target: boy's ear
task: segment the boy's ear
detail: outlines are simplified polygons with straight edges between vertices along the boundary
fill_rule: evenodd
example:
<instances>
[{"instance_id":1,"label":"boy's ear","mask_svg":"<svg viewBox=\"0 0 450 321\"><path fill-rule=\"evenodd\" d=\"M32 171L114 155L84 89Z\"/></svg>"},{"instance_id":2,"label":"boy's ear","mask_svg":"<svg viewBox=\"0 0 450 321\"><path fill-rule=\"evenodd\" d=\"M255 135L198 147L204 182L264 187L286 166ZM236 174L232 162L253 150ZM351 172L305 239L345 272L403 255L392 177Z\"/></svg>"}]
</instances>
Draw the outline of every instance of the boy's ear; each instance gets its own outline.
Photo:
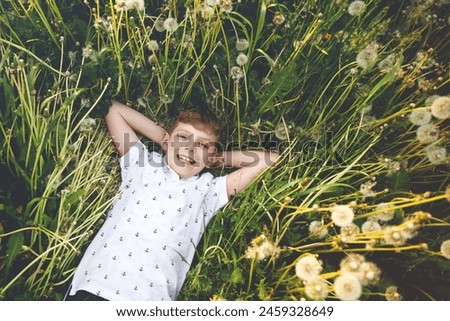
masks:
<instances>
[{"instance_id":1,"label":"boy's ear","mask_svg":"<svg viewBox=\"0 0 450 321\"><path fill-rule=\"evenodd\" d=\"M166 131L161 142L161 146L164 152L167 152L168 146L169 135Z\"/></svg>"}]
</instances>

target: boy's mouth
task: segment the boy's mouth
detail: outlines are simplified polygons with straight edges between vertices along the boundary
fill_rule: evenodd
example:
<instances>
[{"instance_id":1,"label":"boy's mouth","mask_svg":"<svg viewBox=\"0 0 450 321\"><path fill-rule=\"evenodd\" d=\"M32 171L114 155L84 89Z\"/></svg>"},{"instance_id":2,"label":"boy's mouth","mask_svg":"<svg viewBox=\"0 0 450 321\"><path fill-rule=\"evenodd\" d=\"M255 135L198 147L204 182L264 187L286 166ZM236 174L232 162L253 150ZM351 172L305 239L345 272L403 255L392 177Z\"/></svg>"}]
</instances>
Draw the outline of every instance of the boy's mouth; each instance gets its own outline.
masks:
<instances>
[{"instance_id":1,"label":"boy's mouth","mask_svg":"<svg viewBox=\"0 0 450 321\"><path fill-rule=\"evenodd\" d=\"M192 159L190 157L178 154L177 153L177 157L181 162L188 163L191 165L195 164L195 161Z\"/></svg>"}]
</instances>

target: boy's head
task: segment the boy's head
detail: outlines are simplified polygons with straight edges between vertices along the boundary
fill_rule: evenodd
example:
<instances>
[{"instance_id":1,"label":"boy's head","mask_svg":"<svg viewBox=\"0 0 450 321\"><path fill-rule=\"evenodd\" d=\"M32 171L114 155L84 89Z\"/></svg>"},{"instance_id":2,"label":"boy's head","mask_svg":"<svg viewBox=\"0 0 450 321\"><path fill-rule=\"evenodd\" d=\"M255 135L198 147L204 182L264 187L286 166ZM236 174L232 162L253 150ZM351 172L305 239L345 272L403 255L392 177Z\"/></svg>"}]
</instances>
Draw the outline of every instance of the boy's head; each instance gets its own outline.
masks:
<instances>
[{"instance_id":1,"label":"boy's head","mask_svg":"<svg viewBox=\"0 0 450 321\"><path fill-rule=\"evenodd\" d=\"M165 149L169 166L182 178L194 176L212 164L214 158L217 154L217 145L219 144L221 133L221 121L214 115L207 112L201 112L196 109L189 109L180 113L178 117L164 138L164 143L163 148Z\"/></svg>"}]
</instances>

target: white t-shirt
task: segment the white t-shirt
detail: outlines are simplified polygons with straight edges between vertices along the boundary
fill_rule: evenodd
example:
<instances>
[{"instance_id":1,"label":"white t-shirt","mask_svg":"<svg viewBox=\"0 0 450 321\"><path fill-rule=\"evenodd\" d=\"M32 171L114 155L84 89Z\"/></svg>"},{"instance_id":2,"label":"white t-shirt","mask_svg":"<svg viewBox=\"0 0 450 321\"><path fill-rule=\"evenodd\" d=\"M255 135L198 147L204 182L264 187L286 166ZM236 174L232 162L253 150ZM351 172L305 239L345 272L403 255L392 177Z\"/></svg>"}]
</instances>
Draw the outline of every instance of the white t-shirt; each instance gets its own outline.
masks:
<instances>
[{"instance_id":1,"label":"white t-shirt","mask_svg":"<svg viewBox=\"0 0 450 321\"><path fill-rule=\"evenodd\" d=\"M184 179L180 179L177 173L168 166L166 160L158 153L149 151L141 142L137 142L120 160L122 180L119 197L114 203L103 225L87 249L74 275L70 295L74 295L79 290L84 290L109 300L175 300L182 286L195 253L195 249L208 223L215 213L228 202L225 176L215 178L209 173Z\"/></svg>"}]
</instances>

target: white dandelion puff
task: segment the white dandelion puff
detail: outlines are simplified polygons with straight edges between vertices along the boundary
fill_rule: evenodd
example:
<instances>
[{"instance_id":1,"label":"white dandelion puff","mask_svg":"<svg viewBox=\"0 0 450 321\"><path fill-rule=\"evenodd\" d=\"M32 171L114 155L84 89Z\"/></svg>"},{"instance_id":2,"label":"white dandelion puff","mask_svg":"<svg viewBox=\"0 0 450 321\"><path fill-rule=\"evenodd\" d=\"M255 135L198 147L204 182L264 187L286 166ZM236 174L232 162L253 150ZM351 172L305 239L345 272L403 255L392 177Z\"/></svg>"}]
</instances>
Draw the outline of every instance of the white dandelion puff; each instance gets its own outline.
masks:
<instances>
[{"instance_id":1,"label":"white dandelion puff","mask_svg":"<svg viewBox=\"0 0 450 321\"><path fill-rule=\"evenodd\" d=\"M438 146L432 145L430 145L425 148L426 155L428 159L431 163L435 165L439 165L445 163L447 160L447 151L445 147Z\"/></svg>"},{"instance_id":2,"label":"white dandelion puff","mask_svg":"<svg viewBox=\"0 0 450 321\"><path fill-rule=\"evenodd\" d=\"M352 16L357 16L361 14L364 11L365 7L365 3L362 1L354 1L352 2L351 2L347 9L348 13Z\"/></svg>"},{"instance_id":3,"label":"white dandelion puff","mask_svg":"<svg viewBox=\"0 0 450 321\"><path fill-rule=\"evenodd\" d=\"M230 70L230 74L232 78L233 79L237 80L243 77L244 75L244 74L241 68L237 66L233 66Z\"/></svg>"},{"instance_id":4,"label":"white dandelion puff","mask_svg":"<svg viewBox=\"0 0 450 321\"><path fill-rule=\"evenodd\" d=\"M220 0L206 0L206 4L211 7L218 5L220 2Z\"/></svg>"},{"instance_id":5,"label":"white dandelion puff","mask_svg":"<svg viewBox=\"0 0 450 321\"><path fill-rule=\"evenodd\" d=\"M362 285L364 286L369 285L373 285L377 284L380 280L381 276L381 271L375 263L371 262L363 262L360 267L359 271L357 274Z\"/></svg>"},{"instance_id":6,"label":"white dandelion puff","mask_svg":"<svg viewBox=\"0 0 450 321\"><path fill-rule=\"evenodd\" d=\"M391 54L389 55L378 63L378 69L382 72L386 72L390 71L393 67L395 63L395 54Z\"/></svg>"},{"instance_id":7,"label":"white dandelion puff","mask_svg":"<svg viewBox=\"0 0 450 321\"><path fill-rule=\"evenodd\" d=\"M418 109L414 109L410 114L408 118L411 123L418 126L424 125L430 123L432 116L431 112L427 110Z\"/></svg>"},{"instance_id":8,"label":"white dandelion puff","mask_svg":"<svg viewBox=\"0 0 450 321\"><path fill-rule=\"evenodd\" d=\"M395 246L395 247L404 245L408 239L410 239L412 235L408 232L396 226L388 226L384 228L384 240L386 244Z\"/></svg>"},{"instance_id":9,"label":"white dandelion puff","mask_svg":"<svg viewBox=\"0 0 450 321\"><path fill-rule=\"evenodd\" d=\"M247 55L243 53L239 53L239 54L236 59L236 64L240 66L241 66L245 65L248 61L248 59Z\"/></svg>"},{"instance_id":10,"label":"white dandelion puff","mask_svg":"<svg viewBox=\"0 0 450 321\"><path fill-rule=\"evenodd\" d=\"M362 224L361 229L363 233L367 233L379 231L381 230L381 226L380 225L377 221L372 220L368 220Z\"/></svg>"},{"instance_id":11,"label":"white dandelion puff","mask_svg":"<svg viewBox=\"0 0 450 321\"><path fill-rule=\"evenodd\" d=\"M306 295L313 300L324 300L328 295L329 290L328 289L328 285L326 281L326 280L319 276L316 276L307 281L306 280L305 291Z\"/></svg>"},{"instance_id":12,"label":"white dandelion puff","mask_svg":"<svg viewBox=\"0 0 450 321\"><path fill-rule=\"evenodd\" d=\"M159 32L163 32L167 30L166 29L164 23L165 21L161 19L157 19L159 20L156 20L154 26L155 30Z\"/></svg>"},{"instance_id":13,"label":"white dandelion puff","mask_svg":"<svg viewBox=\"0 0 450 321\"><path fill-rule=\"evenodd\" d=\"M337 277L334 282L334 291L338 299L346 301L359 299L362 293L362 287L361 283L357 277L351 274L344 274Z\"/></svg>"},{"instance_id":14,"label":"white dandelion puff","mask_svg":"<svg viewBox=\"0 0 450 321\"><path fill-rule=\"evenodd\" d=\"M297 262L295 266L295 272L297 276L298 277L302 280L306 281L311 280L316 277L320 274L323 268L321 263L314 256L310 255L306 255L306 256L301 257Z\"/></svg>"},{"instance_id":15,"label":"white dandelion puff","mask_svg":"<svg viewBox=\"0 0 450 321\"><path fill-rule=\"evenodd\" d=\"M450 239L448 240L446 240L441 243L440 250L441 253L445 258L450 259Z\"/></svg>"},{"instance_id":16,"label":"white dandelion puff","mask_svg":"<svg viewBox=\"0 0 450 321\"><path fill-rule=\"evenodd\" d=\"M375 211L377 212L381 212L374 216L375 219L379 221L387 221L391 220L394 216L395 212L395 210L393 210L389 203L380 203L376 206Z\"/></svg>"},{"instance_id":17,"label":"white dandelion puff","mask_svg":"<svg viewBox=\"0 0 450 321\"><path fill-rule=\"evenodd\" d=\"M369 45L358 53L356 58L356 62L360 68L366 69L370 67L376 62L378 55L377 51L378 49L378 44L373 44Z\"/></svg>"},{"instance_id":18,"label":"white dandelion puff","mask_svg":"<svg viewBox=\"0 0 450 321\"><path fill-rule=\"evenodd\" d=\"M159 46L158 42L154 40L150 40L147 44L148 49L152 51L157 51L159 50Z\"/></svg>"},{"instance_id":19,"label":"white dandelion puff","mask_svg":"<svg viewBox=\"0 0 450 321\"><path fill-rule=\"evenodd\" d=\"M79 127L79 131L82 133L86 133L92 131L92 130L96 124L96 123L95 119L88 117L87 117L80 122Z\"/></svg>"},{"instance_id":20,"label":"white dandelion puff","mask_svg":"<svg viewBox=\"0 0 450 321\"><path fill-rule=\"evenodd\" d=\"M178 28L178 24L175 18L169 17L168 18L164 20L164 28L169 32L174 32Z\"/></svg>"},{"instance_id":21,"label":"white dandelion puff","mask_svg":"<svg viewBox=\"0 0 450 321\"><path fill-rule=\"evenodd\" d=\"M335 205L331 210L331 218L334 224L341 227L348 225L349 225L353 222L354 214L353 210L348 206L346 205Z\"/></svg>"},{"instance_id":22,"label":"white dandelion puff","mask_svg":"<svg viewBox=\"0 0 450 321\"><path fill-rule=\"evenodd\" d=\"M256 238L251 241L251 246L247 250L245 255L247 259L263 260L269 257L277 258L281 250L264 235L262 234Z\"/></svg>"},{"instance_id":23,"label":"white dandelion puff","mask_svg":"<svg viewBox=\"0 0 450 321\"><path fill-rule=\"evenodd\" d=\"M431 114L435 117L439 119L446 119L450 118L450 97L443 96L435 99L433 101L431 105Z\"/></svg>"},{"instance_id":24,"label":"white dandelion puff","mask_svg":"<svg viewBox=\"0 0 450 321\"><path fill-rule=\"evenodd\" d=\"M276 137L277 138L281 140L287 140L289 137L289 131L286 125L282 122L280 122L275 128L274 133Z\"/></svg>"},{"instance_id":25,"label":"white dandelion puff","mask_svg":"<svg viewBox=\"0 0 450 321\"><path fill-rule=\"evenodd\" d=\"M309 230L310 234L319 239L322 239L326 237L328 233L328 229L324 227L324 226L321 221L316 220L314 221L312 221L309 225Z\"/></svg>"},{"instance_id":26,"label":"white dandelion puff","mask_svg":"<svg viewBox=\"0 0 450 321\"><path fill-rule=\"evenodd\" d=\"M352 223L349 224L341 227L340 231L341 237L342 242L347 243L345 242L350 242L356 239L356 235L360 233L360 228L356 224Z\"/></svg>"},{"instance_id":27,"label":"white dandelion puff","mask_svg":"<svg viewBox=\"0 0 450 321\"><path fill-rule=\"evenodd\" d=\"M343 274L344 273L353 273L358 272L361 266L365 261L365 257L363 255L355 253L352 253L347 256L341 260L340 264L340 268Z\"/></svg>"},{"instance_id":28,"label":"white dandelion puff","mask_svg":"<svg viewBox=\"0 0 450 321\"><path fill-rule=\"evenodd\" d=\"M373 197L377 194L371 189L376 186L377 182L372 180L370 181L368 181L360 185L360 192L363 196L365 198L369 197Z\"/></svg>"},{"instance_id":29,"label":"white dandelion puff","mask_svg":"<svg viewBox=\"0 0 450 321\"><path fill-rule=\"evenodd\" d=\"M238 39L236 43L236 49L239 51L243 51L247 50L249 46L249 42L245 39Z\"/></svg>"},{"instance_id":30,"label":"white dandelion puff","mask_svg":"<svg viewBox=\"0 0 450 321\"><path fill-rule=\"evenodd\" d=\"M439 128L434 124L426 124L418 127L416 131L416 135L418 140L422 143L428 144L433 142L437 140L439 136Z\"/></svg>"},{"instance_id":31,"label":"white dandelion puff","mask_svg":"<svg viewBox=\"0 0 450 321\"><path fill-rule=\"evenodd\" d=\"M201 10L201 15L203 19L207 19L211 18L214 14L214 9L212 7L208 6L204 6Z\"/></svg>"}]
</instances>

